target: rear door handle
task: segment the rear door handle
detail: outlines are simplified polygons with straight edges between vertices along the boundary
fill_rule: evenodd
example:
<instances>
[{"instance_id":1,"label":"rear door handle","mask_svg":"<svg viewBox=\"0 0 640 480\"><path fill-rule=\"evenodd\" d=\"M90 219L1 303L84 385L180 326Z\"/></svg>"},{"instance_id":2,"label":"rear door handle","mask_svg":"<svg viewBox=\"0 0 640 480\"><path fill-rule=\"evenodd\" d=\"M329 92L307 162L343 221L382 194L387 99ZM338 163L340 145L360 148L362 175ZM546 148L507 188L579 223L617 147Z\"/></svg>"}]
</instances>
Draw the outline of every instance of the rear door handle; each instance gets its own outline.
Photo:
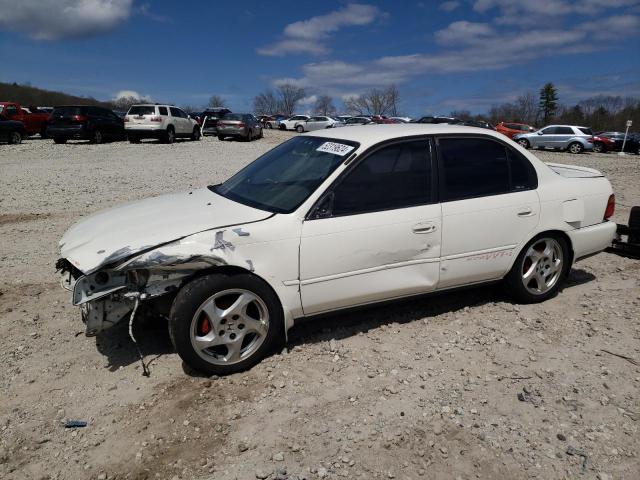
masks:
<instances>
[{"instance_id":1,"label":"rear door handle","mask_svg":"<svg viewBox=\"0 0 640 480\"><path fill-rule=\"evenodd\" d=\"M436 225L435 225L431 223L420 223L413 226L412 231L417 234L423 234L435 232L437 229Z\"/></svg>"},{"instance_id":2,"label":"rear door handle","mask_svg":"<svg viewBox=\"0 0 640 480\"><path fill-rule=\"evenodd\" d=\"M527 207L522 209L516 214L520 217L530 217L535 215L535 214L532 209L533 208Z\"/></svg>"}]
</instances>

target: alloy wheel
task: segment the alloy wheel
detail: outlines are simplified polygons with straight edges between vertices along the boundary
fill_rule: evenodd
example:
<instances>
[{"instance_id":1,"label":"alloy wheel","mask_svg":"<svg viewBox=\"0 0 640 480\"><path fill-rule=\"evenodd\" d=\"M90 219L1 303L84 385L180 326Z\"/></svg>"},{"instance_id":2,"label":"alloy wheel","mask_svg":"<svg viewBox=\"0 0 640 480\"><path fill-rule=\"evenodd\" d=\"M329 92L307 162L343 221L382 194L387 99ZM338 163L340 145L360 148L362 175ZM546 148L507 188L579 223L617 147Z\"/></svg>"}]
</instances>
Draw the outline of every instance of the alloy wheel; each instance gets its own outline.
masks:
<instances>
[{"instance_id":1,"label":"alloy wheel","mask_svg":"<svg viewBox=\"0 0 640 480\"><path fill-rule=\"evenodd\" d=\"M196 312L192 320L190 328L191 344L199 356L209 363L217 365L231 365L244 360L256 352L265 340L269 329L269 314L265 302L257 295L249 290L241 289L232 289L218 292L203 302Z\"/></svg>"},{"instance_id":2,"label":"alloy wheel","mask_svg":"<svg viewBox=\"0 0 640 480\"><path fill-rule=\"evenodd\" d=\"M521 276L523 284L527 291L535 295L540 295L545 293L552 289L559 280L563 270L563 250L559 242L553 238L542 238L529 247L522 261Z\"/></svg>"}]
</instances>

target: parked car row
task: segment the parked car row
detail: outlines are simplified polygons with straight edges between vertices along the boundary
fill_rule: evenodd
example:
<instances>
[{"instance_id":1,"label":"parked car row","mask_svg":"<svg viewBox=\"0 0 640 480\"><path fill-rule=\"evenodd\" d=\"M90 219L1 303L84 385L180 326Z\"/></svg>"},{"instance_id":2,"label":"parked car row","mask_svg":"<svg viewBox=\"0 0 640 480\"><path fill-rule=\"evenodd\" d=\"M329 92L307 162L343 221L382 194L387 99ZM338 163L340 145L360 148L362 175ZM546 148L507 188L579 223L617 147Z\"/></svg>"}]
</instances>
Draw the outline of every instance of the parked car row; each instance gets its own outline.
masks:
<instances>
[{"instance_id":1,"label":"parked car row","mask_svg":"<svg viewBox=\"0 0 640 480\"><path fill-rule=\"evenodd\" d=\"M624 132L611 131L594 133L589 127L568 125L550 125L537 130L530 125L513 122L500 122L495 126L483 120L463 120L449 116L426 116L413 120L408 117L389 117L382 115L338 116L328 115L256 116L249 113L233 113L230 109L223 107L208 108L202 112L188 114L178 107L166 104L144 104L134 105L126 112L116 112L104 107L80 105L57 106L52 109L41 107L24 107L14 102L0 102L0 142L19 143L27 136L38 134L44 138L53 138L55 143L62 144L70 140L88 140L93 143L127 139L132 143L139 143L142 139L153 138L171 144L178 138L187 138L196 141L203 135L213 135L222 140L230 137L247 141L262 138L264 129L294 130L301 133L332 128L362 125L410 123L431 124L448 124L477 127L496 131L512 139L525 148L552 149L566 150L570 153L624 151L640 155L640 134L634 133L627 134L626 142Z\"/></svg>"}]
</instances>

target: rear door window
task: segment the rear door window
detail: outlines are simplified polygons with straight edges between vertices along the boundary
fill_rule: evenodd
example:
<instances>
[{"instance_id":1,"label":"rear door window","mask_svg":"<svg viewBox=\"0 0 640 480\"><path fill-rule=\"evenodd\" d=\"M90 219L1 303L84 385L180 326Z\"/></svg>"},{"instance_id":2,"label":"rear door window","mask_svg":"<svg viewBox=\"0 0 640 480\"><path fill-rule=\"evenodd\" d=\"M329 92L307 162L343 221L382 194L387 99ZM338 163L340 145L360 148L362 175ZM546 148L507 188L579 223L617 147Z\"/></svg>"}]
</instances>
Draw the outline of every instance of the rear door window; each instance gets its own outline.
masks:
<instances>
[{"instance_id":1,"label":"rear door window","mask_svg":"<svg viewBox=\"0 0 640 480\"><path fill-rule=\"evenodd\" d=\"M572 128L570 127L556 127L556 134L569 135L575 134Z\"/></svg>"}]
</instances>

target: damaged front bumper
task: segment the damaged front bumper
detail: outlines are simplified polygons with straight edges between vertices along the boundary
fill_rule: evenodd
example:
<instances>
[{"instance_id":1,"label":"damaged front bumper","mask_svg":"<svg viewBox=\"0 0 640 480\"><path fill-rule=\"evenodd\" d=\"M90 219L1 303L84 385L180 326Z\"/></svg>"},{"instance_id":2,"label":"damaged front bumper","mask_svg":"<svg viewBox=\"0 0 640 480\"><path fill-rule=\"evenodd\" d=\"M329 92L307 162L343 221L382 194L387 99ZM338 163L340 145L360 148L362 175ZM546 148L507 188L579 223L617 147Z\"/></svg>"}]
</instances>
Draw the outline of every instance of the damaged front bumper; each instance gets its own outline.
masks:
<instances>
[{"instance_id":1,"label":"damaged front bumper","mask_svg":"<svg viewBox=\"0 0 640 480\"><path fill-rule=\"evenodd\" d=\"M65 259L60 259L56 265L57 269L63 273L62 283L63 287L72 292L72 304L80 308L82 319L86 326L86 336L94 336L118 323L129 315L133 310L137 301L143 301L150 300L177 290L182 280L188 274L184 272L154 274L145 269L131 270L125 272L115 269L101 270L86 276Z\"/></svg>"}]
</instances>

